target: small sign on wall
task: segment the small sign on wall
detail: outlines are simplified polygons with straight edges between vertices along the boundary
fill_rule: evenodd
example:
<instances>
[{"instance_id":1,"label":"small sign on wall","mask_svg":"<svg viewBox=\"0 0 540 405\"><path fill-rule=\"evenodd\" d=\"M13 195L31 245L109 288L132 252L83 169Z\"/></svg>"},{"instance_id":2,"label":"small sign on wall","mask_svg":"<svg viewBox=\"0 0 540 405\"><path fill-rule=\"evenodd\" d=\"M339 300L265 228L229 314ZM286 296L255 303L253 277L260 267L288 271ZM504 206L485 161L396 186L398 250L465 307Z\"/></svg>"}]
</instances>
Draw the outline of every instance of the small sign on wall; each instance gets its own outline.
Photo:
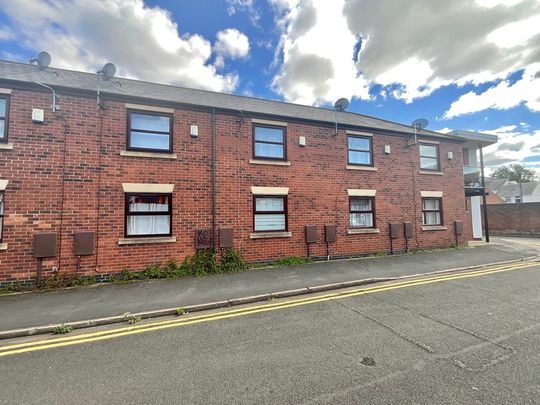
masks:
<instances>
[{"instance_id":1,"label":"small sign on wall","mask_svg":"<svg viewBox=\"0 0 540 405\"><path fill-rule=\"evenodd\" d=\"M195 235L195 246L197 250L202 249L209 249L211 246L211 231L207 229L197 229Z\"/></svg>"}]
</instances>

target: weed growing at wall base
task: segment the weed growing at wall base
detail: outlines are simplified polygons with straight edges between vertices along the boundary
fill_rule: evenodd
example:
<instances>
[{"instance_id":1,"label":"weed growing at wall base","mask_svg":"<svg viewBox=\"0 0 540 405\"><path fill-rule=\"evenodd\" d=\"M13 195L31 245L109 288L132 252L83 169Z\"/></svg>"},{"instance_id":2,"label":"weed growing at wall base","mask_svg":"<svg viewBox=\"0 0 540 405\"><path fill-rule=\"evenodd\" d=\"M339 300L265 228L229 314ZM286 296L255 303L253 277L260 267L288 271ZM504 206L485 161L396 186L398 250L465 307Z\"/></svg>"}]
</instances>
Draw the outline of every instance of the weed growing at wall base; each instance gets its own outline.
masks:
<instances>
[{"instance_id":1,"label":"weed growing at wall base","mask_svg":"<svg viewBox=\"0 0 540 405\"><path fill-rule=\"evenodd\" d=\"M305 258L301 257L291 256L292 257L287 257L278 259L273 262L272 261L272 266L292 266L305 264L313 262L313 260L309 258Z\"/></svg>"},{"instance_id":2,"label":"weed growing at wall base","mask_svg":"<svg viewBox=\"0 0 540 405\"><path fill-rule=\"evenodd\" d=\"M62 324L58 326L53 330L53 334L67 334L72 332L73 330L72 326L63 324Z\"/></svg>"}]
</instances>

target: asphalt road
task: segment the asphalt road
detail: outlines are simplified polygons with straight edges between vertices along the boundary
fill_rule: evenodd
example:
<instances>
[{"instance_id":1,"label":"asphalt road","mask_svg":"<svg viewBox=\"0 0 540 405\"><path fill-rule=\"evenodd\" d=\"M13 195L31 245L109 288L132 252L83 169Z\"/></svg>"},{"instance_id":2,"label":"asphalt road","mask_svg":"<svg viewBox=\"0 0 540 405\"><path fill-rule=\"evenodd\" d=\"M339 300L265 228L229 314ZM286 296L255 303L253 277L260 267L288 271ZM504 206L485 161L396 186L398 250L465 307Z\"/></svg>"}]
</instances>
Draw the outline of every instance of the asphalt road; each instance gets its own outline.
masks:
<instances>
[{"instance_id":1,"label":"asphalt road","mask_svg":"<svg viewBox=\"0 0 540 405\"><path fill-rule=\"evenodd\" d=\"M360 403L493 404L540 403L540 264L525 263L495 272L463 274L399 285L395 283L333 297L302 297L303 301L269 303L270 307L248 307L238 310L237 316L227 318L227 312L214 313L205 318L184 318L184 323L153 323L155 331L145 325L136 333L99 340L84 332L77 344L31 351L0 356L0 403L94 403L98 404L157 403L207 404L212 403L335 403L356 404ZM10 350L0 346L0 355ZM4 346L22 342L1 342Z\"/></svg>"}]
</instances>

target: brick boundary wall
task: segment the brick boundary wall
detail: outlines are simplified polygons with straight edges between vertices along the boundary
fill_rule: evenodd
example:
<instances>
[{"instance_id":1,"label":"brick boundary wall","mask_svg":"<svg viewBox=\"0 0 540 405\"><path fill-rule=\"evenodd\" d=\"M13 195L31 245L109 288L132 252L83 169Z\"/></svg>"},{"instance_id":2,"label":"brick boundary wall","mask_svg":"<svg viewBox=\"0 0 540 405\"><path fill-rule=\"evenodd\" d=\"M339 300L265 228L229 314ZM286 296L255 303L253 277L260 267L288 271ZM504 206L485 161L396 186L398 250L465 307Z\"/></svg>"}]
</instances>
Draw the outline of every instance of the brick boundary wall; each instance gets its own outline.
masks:
<instances>
[{"instance_id":1,"label":"brick boundary wall","mask_svg":"<svg viewBox=\"0 0 540 405\"><path fill-rule=\"evenodd\" d=\"M490 233L502 235L514 235L535 236L540 237L540 201L533 203L499 204L488 205L488 216Z\"/></svg>"}]
</instances>

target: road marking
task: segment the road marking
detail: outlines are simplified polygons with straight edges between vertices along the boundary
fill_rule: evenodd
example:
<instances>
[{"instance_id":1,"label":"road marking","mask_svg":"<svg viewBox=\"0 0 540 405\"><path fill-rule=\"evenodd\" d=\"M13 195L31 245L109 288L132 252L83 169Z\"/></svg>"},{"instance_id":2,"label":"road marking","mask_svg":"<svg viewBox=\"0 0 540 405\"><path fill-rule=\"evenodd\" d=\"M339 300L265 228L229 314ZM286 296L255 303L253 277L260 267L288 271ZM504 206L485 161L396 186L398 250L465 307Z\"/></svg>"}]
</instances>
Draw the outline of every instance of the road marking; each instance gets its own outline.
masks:
<instances>
[{"instance_id":1,"label":"road marking","mask_svg":"<svg viewBox=\"0 0 540 405\"><path fill-rule=\"evenodd\" d=\"M57 342L66 341L78 340L84 337L92 337L119 333L119 332L144 329L157 325L176 324L198 319L206 319L213 318L220 315L223 311L216 313L212 313L204 315L194 316L187 318L159 321L146 324L119 328L103 331L57 338L40 341L24 343L0 347L0 352L4 350L46 344L51 341ZM300 302L318 300L329 297L338 297L361 291L375 291L386 287L390 284L381 284L376 286L343 291L332 293L285 301L277 303L266 304L225 311L229 314L243 312L257 308L278 307ZM412 283L434 279L441 280L451 277L455 277L455 273L450 274L444 274L422 279L414 279L393 283L392 286L405 286ZM456 273L459 274L465 274L472 275L485 273L486 271L493 272L494 270L515 269L519 266L523 266L524 264L517 264L513 263L465 273Z\"/></svg>"},{"instance_id":2,"label":"road marking","mask_svg":"<svg viewBox=\"0 0 540 405\"><path fill-rule=\"evenodd\" d=\"M191 325L216 320L226 319L241 316L300 306L373 293L442 282L475 277L509 271L525 269L540 265L536 262L526 262L518 264L501 266L476 271L438 276L424 278L351 290L276 303L266 304L233 310L227 310L205 315L173 320L155 322L146 324L72 336L4 346L0 347L0 357L17 354L97 341L112 339L118 337L176 327Z\"/></svg>"}]
</instances>

